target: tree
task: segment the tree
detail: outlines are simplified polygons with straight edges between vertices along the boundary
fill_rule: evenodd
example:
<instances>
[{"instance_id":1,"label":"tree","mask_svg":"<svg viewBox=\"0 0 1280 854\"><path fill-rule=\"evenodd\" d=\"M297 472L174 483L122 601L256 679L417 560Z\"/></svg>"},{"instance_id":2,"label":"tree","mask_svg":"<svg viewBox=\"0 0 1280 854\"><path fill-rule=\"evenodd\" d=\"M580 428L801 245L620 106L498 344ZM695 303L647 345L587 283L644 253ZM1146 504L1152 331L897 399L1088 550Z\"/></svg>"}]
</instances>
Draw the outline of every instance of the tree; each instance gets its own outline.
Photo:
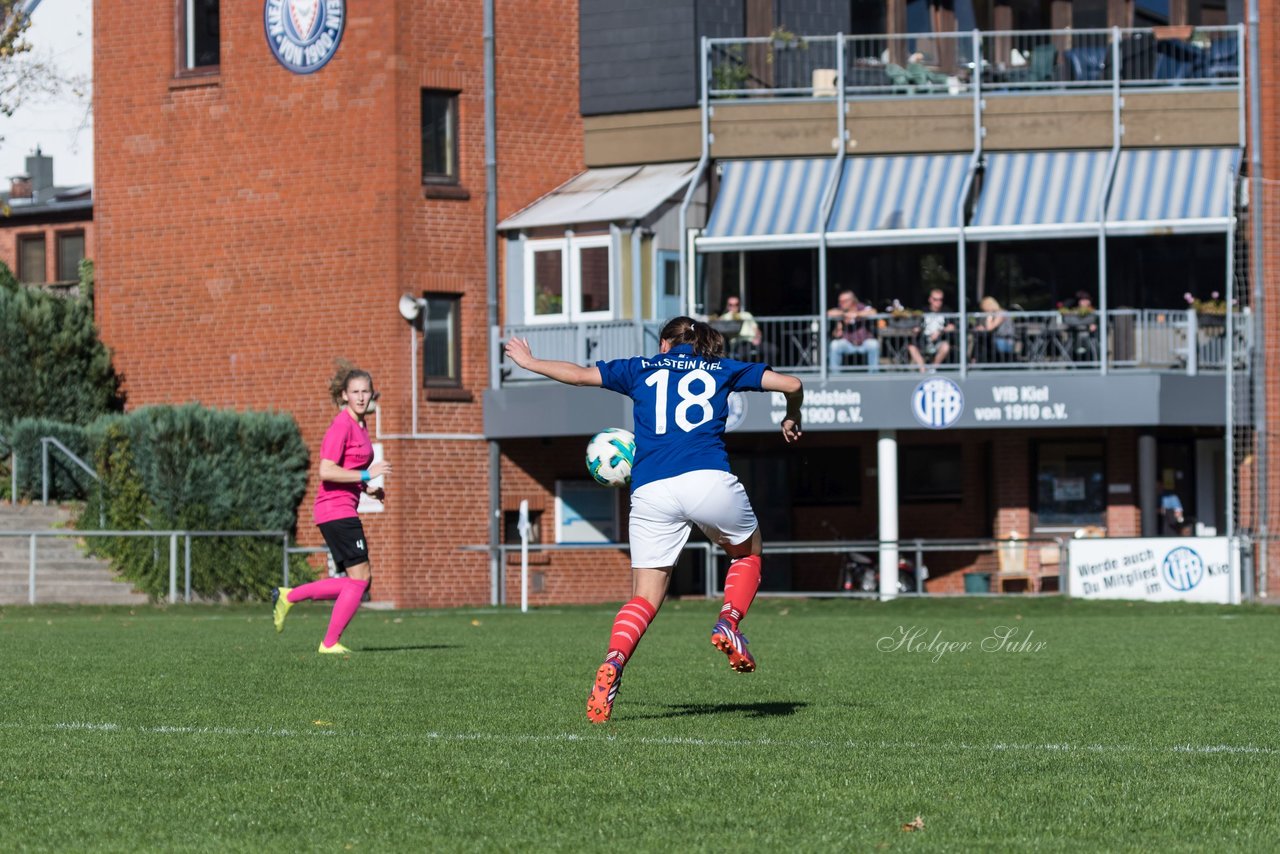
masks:
<instances>
[{"instance_id":1,"label":"tree","mask_svg":"<svg viewBox=\"0 0 1280 854\"><path fill-rule=\"evenodd\" d=\"M22 103L37 96L49 96L69 88L80 96L85 83L81 79L64 75L51 62L34 56L32 43L25 37L31 22L30 10L36 5L30 0L0 0L0 116L12 116Z\"/></svg>"},{"instance_id":2,"label":"tree","mask_svg":"<svg viewBox=\"0 0 1280 854\"><path fill-rule=\"evenodd\" d=\"M93 321L91 265L87 260L82 266L81 297L62 297L19 285L4 262L0 262L0 374L9 386L22 392L0 397L0 425L22 418L47 418L71 424L89 424L103 414L122 410L121 379L112 366L110 353L99 338Z\"/></svg>"}]
</instances>

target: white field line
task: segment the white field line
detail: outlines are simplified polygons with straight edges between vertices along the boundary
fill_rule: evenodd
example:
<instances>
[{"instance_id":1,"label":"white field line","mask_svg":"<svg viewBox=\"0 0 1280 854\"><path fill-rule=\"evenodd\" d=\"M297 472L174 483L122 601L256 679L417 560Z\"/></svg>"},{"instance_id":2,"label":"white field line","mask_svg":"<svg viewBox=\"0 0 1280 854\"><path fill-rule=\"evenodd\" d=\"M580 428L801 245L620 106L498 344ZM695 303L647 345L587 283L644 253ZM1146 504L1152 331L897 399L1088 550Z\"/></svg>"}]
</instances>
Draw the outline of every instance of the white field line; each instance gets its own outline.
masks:
<instances>
[{"instance_id":1,"label":"white field line","mask_svg":"<svg viewBox=\"0 0 1280 854\"><path fill-rule=\"evenodd\" d=\"M1280 748L1254 745L1126 745L1047 743L1018 743L916 742L765 739L723 739L669 736L622 736L608 733L516 734L423 732L368 736L357 731L336 730L318 725L313 729L286 729L197 726L129 726L106 722L76 722L30 724L0 721L0 729L35 731L76 731L115 734L131 733L164 736L202 735L281 738L318 737L382 738L386 740L431 743L487 742L499 744L560 743L612 743L657 746L736 747L799 747L834 750L863 751L871 750L902 751L1002 753L1006 752L1053 753L1224 754L1278 755Z\"/></svg>"}]
</instances>

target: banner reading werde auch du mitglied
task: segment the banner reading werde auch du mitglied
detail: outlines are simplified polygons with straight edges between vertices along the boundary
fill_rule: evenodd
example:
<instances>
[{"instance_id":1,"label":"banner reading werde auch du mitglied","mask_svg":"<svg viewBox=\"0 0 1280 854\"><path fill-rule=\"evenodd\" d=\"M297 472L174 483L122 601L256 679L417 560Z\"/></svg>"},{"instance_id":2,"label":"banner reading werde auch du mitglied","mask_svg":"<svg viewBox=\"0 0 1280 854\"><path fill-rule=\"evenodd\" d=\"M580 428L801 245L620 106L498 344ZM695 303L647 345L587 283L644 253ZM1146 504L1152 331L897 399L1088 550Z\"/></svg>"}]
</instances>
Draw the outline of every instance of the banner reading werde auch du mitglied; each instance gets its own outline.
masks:
<instances>
[{"instance_id":1,"label":"banner reading werde auch du mitglied","mask_svg":"<svg viewBox=\"0 0 1280 854\"><path fill-rule=\"evenodd\" d=\"M1151 601L1188 601L1238 604L1240 600L1239 555L1226 537L1184 537L1180 538L1113 538L1072 540L1070 544L1068 592L1071 596L1082 598L1139 599Z\"/></svg>"}]
</instances>

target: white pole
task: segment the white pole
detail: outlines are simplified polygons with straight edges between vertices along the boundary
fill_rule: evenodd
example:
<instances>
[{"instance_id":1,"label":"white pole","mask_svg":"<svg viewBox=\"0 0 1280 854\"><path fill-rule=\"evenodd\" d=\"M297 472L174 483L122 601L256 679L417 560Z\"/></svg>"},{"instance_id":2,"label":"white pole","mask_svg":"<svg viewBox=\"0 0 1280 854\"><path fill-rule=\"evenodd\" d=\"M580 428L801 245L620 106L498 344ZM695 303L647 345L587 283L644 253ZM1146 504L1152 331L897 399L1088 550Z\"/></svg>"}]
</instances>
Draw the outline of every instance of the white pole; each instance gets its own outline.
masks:
<instances>
[{"instance_id":1,"label":"white pole","mask_svg":"<svg viewBox=\"0 0 1280 854\"><path fill-rule=\"evenodd\" d=\"M177 571L178 555L177 534L170 534L169 565L169 602L174 605L177 601Z\"/></svg>"},{"instance_id":2,"label":"white pole","mask_svg":"<svg viewBox=\"0 0 1280 854\"><path fill-rule=\"evenodd\" d=\"M518 527L521 540L521 613L527 613L528 609L528 544L531 525L528 516L528 500L522 500L520 505Z\"/></svg>"},{"instance_id":3,"label":"white pole","mask_svg":"<svg viewBox=\"0 0 1280 854\"><path fill-rule=\"evenodd\" d=\"M899 535L898 514L897 444L895 431L881 431L879 435L877 471L878 489L879 536L881 543L879 554L880 582L880 595L882 600L889 600L896 597L898 589L898 571L899 551L896 544ZM884 547L883 542L894 542L892 547Z\"/></svg>"},{"instance_id":4,"label":"white pole","mask_svg":"<svg viewBox=\"0 0 1280 854\"><path fill-rule=\"evenodd\" d=\"M31 533L29 547L29 604L34 605L36 602L36 566L37 536Z\"/></svg>"}]
</instances>

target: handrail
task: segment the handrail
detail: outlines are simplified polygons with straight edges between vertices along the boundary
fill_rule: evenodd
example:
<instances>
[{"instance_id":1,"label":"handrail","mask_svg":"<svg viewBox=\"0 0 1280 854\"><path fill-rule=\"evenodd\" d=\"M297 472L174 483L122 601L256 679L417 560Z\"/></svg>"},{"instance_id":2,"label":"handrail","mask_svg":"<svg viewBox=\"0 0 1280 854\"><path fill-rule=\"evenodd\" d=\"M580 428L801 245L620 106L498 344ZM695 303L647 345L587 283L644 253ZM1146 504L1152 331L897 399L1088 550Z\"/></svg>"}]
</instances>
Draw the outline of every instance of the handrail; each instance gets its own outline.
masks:
<instances>
[{"instance_id":1,"label":"handrail","mask_svg":"<svg viewBox=\"0 0 1280 854\"><path fill-rule=\"evenodd\" d=\"M48 505L48 485L49 475L48 471L49 459L48 448L50 444L63 453L71 461L75 463L95 480L101 483L101 477L84 461L59 440L51 436L46 436L40 438L42 458L42 505Z\"/></svg>"}]
</instances>

